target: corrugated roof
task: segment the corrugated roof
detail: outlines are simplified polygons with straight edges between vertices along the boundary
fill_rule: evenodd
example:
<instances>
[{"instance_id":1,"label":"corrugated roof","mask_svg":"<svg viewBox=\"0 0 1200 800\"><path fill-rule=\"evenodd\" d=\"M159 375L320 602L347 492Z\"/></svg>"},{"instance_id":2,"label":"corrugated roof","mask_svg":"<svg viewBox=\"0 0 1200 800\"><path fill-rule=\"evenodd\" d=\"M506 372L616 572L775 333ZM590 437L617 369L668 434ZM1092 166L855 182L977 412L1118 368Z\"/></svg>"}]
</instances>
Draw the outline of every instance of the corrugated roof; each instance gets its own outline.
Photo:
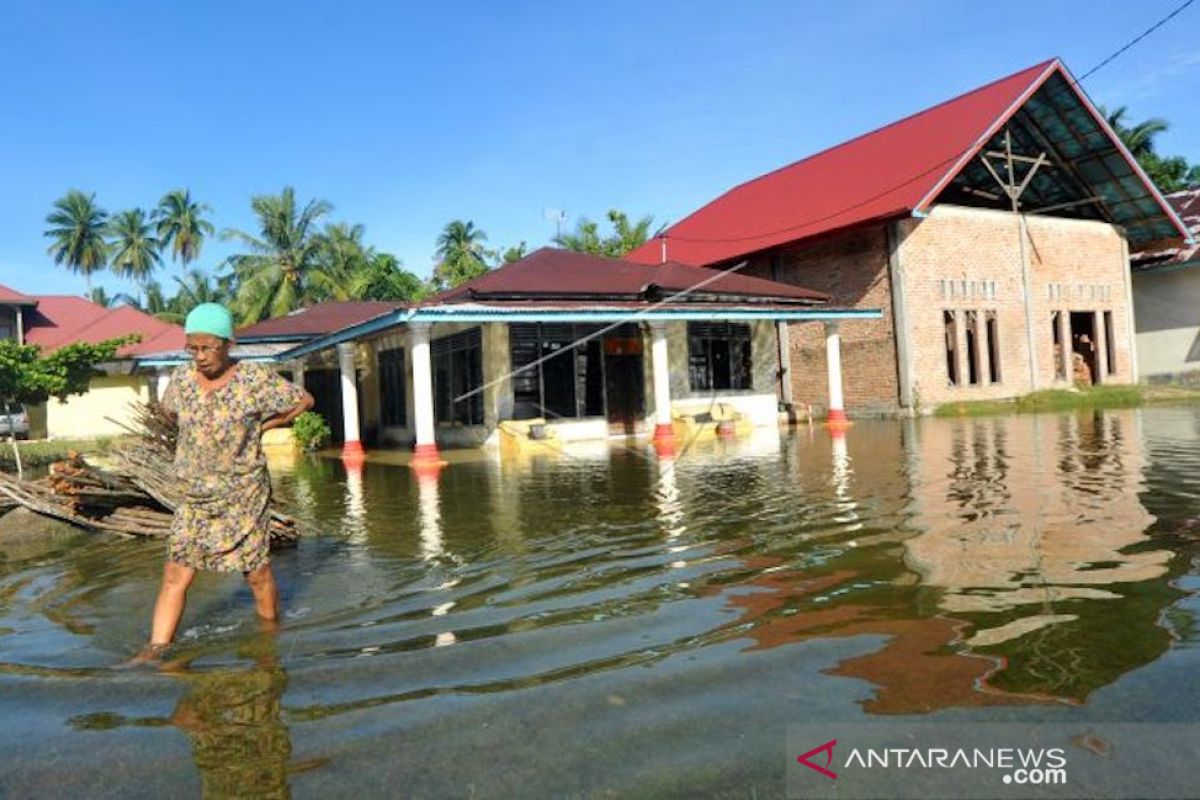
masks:
<instances>
[{"instance_id":1,"label":"corrugated roof","mask_svg":"<svg viewBox=\"0 0 1200 800\"><path fill-rule=\"evenodd\" d=\"M1175 238L1154 242L1137 252L1131 253L1130 260L1136 270L1143 271L1173 267L1200 262L1200 187L1165 195L1167 200L1190 231L1193 241L1189 244L1181 238Z\"/></svg>"},{"instance_id":2,"label":"corrugated roof","mask_svg":"<svg viewBox=\"0 0 1200 800\"><path fill-rule=\"evenodd\" d=\"M770 299L782 302L825 303L829 295L801 287L750 276L675 263L647 265L552 248L541 248L519 261L503 266L469 282L432 298L421 306L479 300L546 300L563 299L591 302L601 299L648 301L687 291L686 302L721 302L730 297L753 300Z\"/></svg>"},{"instance_id":3,"label":"corrugated roof","mask_svg":"<svg viewBox=\"0 0 1200 800\"><path fill-rule=\"evenodd\" d=\"M79 342L96 343L133 334L141 335L141 341L122 348L117 354L122 357L131 357L150 352L182 348L185 338L181 327L157 319L128 305L110 309L98 305L82 297L68 296L35 296L37 308L25 315L25 341L37 345L45 351L52 351L68 344Z\"/></svg>"},{"instance_id":4,"label":"corrugated roof","mask_svg":"<svg viewBox=\"0 0 1200 800\"><path fill-rule=\"evenodd\" d=\"M1076 86L1060 62L1054 58L735 187L665 231L668 258L690 264L711 265L851 227L926 211L968 163L1047 82L1053 80L1053 95L1024 117L1045 123L1052 148L1065 158L1096 160L1096 172L1089 177L1091 194L1101 196L1107 216L1128 227L1145 224L1147 228L1130 234L1167 235L1180 225L1159 195ZM651 264L660 261L662 242L652 240L628 255L627 259ZM1069 124L1057 119L1064 97L1076 112ZM1082 121L1089 126L1085 132L1071 127Z\"/></svg>"},{"instance_id":5,"label":"corrugated roof","mask_svg":"<svg viewBox=\"0 0 1200 800\"><path fill-rule=\"evenodd\" d=\"M9 305L31 306L36 305L37 301L32 297L23 294L1 284L0 285L0 304Z\"/></svg>"},{"instance_id":6,"label":"corrugated roof","mask_svg":"<svg viewBox=\"0 0 1200 800\"><path fill-rule=\"evenodd\" d=\"M295 346L294 343L282 342L245 344L237 341L229 353L234 360L259 361L272 361L280 354ZM138 362L158 366L188 363L193 359L183 348L166 348L147 351L138 355Z\"/></svg>"},{"instance_id":7,"label":"corrugated roof","mask_svg":"<svg viewBox=\"0 0 1200 800\"><path fill-rule=\"evenodd\" d=\"M285 316L268 319L236 331L236 337L239 341L286 340L301 340L326 334L370 319L393 310L404 305L396 302L372 301L345 301L341 302L323 302L294 312Z\"/></svg>"}]
</instances>

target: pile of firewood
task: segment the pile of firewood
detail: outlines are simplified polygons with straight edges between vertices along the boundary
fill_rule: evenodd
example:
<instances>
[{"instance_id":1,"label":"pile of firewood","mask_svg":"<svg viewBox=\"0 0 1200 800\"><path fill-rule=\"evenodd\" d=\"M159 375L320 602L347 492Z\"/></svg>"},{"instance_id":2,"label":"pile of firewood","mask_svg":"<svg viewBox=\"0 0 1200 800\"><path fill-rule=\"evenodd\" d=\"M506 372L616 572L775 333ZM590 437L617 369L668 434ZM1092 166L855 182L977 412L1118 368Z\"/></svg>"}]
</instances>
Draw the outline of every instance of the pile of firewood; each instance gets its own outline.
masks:
<instances>
[{"instance_id":1,"label":"pile of firewood","mask_svg":"<svg viewBox=\"0 0 1200 800\"><path fill-rule=\"evenodd\" d=\"M108 457L112 467L103 469L88 463L79 454L71 454L67 461L53 464L48 477L26 482L0 472L0 514L14 506L22 506L41 515L56 518L80 527L130 536L165 537L170 531L174 510L182 501L183 489L172 470L176 433L174 420L154 404L137 404L133 425L127 429L130 435L115 445ZM272 546L292 544L298 537L296 520L273 507L270 528Z\"/></svg>"}]
</instances>

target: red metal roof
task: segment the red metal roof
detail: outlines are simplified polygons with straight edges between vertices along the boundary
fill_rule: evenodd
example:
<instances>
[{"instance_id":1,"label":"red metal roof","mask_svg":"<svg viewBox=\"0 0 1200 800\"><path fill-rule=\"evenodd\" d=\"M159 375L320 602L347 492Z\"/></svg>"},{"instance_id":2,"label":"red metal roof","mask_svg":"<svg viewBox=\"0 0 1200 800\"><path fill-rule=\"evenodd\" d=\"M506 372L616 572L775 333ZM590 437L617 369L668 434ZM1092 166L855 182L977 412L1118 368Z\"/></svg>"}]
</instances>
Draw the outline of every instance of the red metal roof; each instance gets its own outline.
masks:
<instances>
[{"instance_id":1,"label":"red metal roof","mask_svg":"<svg viewBox=\"0 0 1200 800\"><path fill-rule=\"evenodd\" d=\"M4 285L0 284L0 304L30 306L36 305L37 301L33 298L16 291Z\"/></svg>"},{"instance_id":2,"label":"red metal roof","mask_svg":"<svg viewBox=\"0 0 1200 800\"><path fill-rule=\"evenodd\" d=\"M39 346L45 351L52 351L68 344L79 342L96 343L133 334L141 335L140 341L122 348L117 354L122 357L129 357L162 350L179 349L184 346L185 339L182 327L161 321L126 304L110 310L81 297L69 296L36 296L37 308L25 314L25 342Z\"/></svg>"},{"instance_id":3,"label":"red metal roof","mask_svg":"<svg viewBox=\"0 0 1200 800\"><path fill-rule=\"evenodd\" d=\"M674 263L648 265L552 248L541 248L517 262L506 265L429 300L425 305L483 300L542 300L565 299L595 302L602 299L639 300L654 295L662 297L690 289L688 301L713 301L728 298L755 300L769 299L785 302L825 303L829 298L825 294L801 287L749 276Z\"/></svg>"},{"instance_id":4,"label":"red metal roof","mask_svg":"<svg viewBox=\"0 0 1200 800\"><path fill-rule=\"evenodd\" d=\"M926 210L938 193L970 158L1049 77L1059 71L1073 84L1060 62L1054 58L735 187L666 231L668 258L686 263L710 265L845 228ZM661 257L661 241L650 241L626 257L644 263L657 263Z\"/></svg>"},{"instance_id":5,"label":"red metal roof","mask_svg":"<svg viewBox=\"0 0 1200 800\"><path fill-rule=\"evenodd\" d=\"M271 339L300 340L323 335L373 318L394 310L404 304L381 301L347 301L343 302L325 302L299 310L285 316L265 320L236 331L237 340L244 341Z\"/></svg>"}]
</instances>

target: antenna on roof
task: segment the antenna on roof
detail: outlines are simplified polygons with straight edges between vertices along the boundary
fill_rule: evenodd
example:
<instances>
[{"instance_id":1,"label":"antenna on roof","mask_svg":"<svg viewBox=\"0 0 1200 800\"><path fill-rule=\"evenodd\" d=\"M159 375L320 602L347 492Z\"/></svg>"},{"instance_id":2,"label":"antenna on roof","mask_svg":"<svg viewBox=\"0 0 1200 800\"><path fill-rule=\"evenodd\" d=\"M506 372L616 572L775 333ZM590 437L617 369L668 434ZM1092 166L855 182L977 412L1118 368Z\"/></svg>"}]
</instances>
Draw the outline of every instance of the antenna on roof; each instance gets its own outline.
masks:
<instances>
[{"instance_id":1,"label":"antenna on roof","mask_svg":"<svg viewBox=\"0 0 1200 800\"><path fill-rule=\"evenodd\" d=\"M564 210L549 208L544 208L543 213L544 219L554 222L556 227L555 240L561 239L561 223L567 219L567 214Z\"/></svg>"}]
</instances>

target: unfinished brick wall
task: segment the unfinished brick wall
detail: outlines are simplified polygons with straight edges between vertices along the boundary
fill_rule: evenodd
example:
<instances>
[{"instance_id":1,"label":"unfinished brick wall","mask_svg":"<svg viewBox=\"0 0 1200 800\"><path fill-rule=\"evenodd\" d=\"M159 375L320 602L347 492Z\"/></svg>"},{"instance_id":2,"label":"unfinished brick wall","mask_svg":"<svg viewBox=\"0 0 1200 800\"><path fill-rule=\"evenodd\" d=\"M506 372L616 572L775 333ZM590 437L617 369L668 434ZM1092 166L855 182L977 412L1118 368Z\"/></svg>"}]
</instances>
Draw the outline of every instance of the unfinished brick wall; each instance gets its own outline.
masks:
<instances>
[{"instance_id":1,"label":"unfinished brick wall","mask_svg":"<svg viewBox=\"0 0 1200 800\"><path fill-rule=\"evenodd\" d=\"M789 248L780 253L781 269L779 280L831 294L833 306L852 308L879 308L884 313L881 320L844 320L840 327L845 405L850 413L868 414L896 410L899 401L886 230L882 225L842 233L810 244ZM820 323L799 323L790 325L791 374L794 403L824 411L828 405L828 392L824 326ZM745 270L758 277L773 278L771 254L756 257Z\"/></svg>"},{"instance_id":2,"label":"unfinished brick wall","mask_svg":"<svg viewBox=\"0 0 1200 800\"><path fill-rule=\"evenodd\" d=\"M1027 317L1017 219L1007 212L938 205L927 218L902 220L899 253L911 354L910 378L916 400L926 406L963 400L1011 398L1033 390L1026 325ZM1101 376L1103 382L1128 383L1132 381L1127 282L1122 233L1106 223L1041 216L1027 217L1032 304L1032 321L1038 389L1070 386L1069 355L1066 378L1056 378L1051 312L1094 312L1101 327L1105 310L1112 313L1117 371ZM963 322L966 311L994 312L998 323L999 381L991 382L987 367L986 340L978 343L979 370L976 384L966 381L967 344ZM957 311L960 384L950 385L943 311Z\"/></svg>"},{"instance_id":3,"label":"unfinished brick wall","mask_svg":"<svg viewBox=\"0 0 1200 800\"><path fill-rule=\"evenodd\" d=\"M909 352L906 374L915 404L926 407L959 400L1012 398L1033 390L1026 325L1027 316L1017 222L1011 213L939 204L926 218L905 218L894 225ZM773 259L779 255L782 281L826 292L835 306L882 309L883 319L841 323L844 392L848 411L859 414L895 410L900 404L901 361L896 340L886 224L839 234L810 244L755 256L744 272L762 277L773 278ZM1053 311L1095 313L1097 328L1103 328L1104 312L1111 313L1116 372L1108 374L1105 356L1106 332L1098 331L1097 351L1102 383L1132 383L1133 358L1123 233L1103 222L1038 216L1027 218L1034 344L1038 389L1071 386L1070 352L1065 378L1057 378L1051 320ZM821 411L828 402L823 324L803 323L790 326L793 400ZM945 311L956 313L959 382L952 386L947 368ZM975 383L968 380L967 311L974 312L979 325L975 342ZM995 317L998 380L992 382L985 323L989 313Z\"/></svg>"}]
</instances>

